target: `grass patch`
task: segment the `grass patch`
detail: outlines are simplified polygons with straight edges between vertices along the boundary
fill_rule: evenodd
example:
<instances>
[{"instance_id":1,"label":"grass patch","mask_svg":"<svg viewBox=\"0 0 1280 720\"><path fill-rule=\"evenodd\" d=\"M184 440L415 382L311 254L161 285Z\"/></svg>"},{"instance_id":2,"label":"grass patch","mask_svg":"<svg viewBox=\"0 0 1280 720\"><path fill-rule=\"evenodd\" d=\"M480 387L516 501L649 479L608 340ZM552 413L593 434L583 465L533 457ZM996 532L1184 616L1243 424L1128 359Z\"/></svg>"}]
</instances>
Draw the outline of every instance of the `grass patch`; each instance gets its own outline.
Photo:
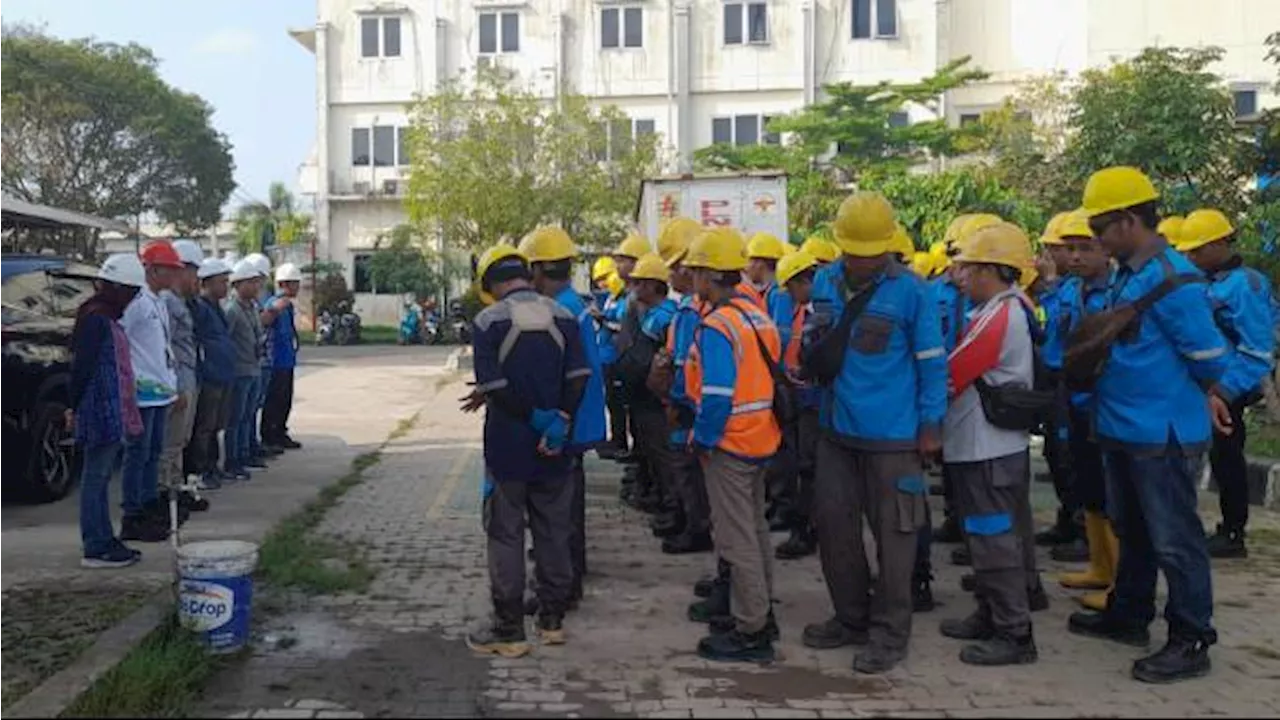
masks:
<instances>
[{"instance_id":1,"label":"grass patch","mask_svg":"<svg viewBox=\"0 0 1280 720\"><path fill-rule=\"evenodd\" d=\"M360 331L361 337L359 345L381 345L398 344L399 330L398 326L369 325L362 326ZM309 330L298 330L299 343L310 345L315 344L315 333Z\"/></svg>"},{"instance_id":2,"label":"grass patch","mask_svg":"<svg viewBox=\"0 0 1280 720\"><path fill-rule=\"evenodd\" d=\"M170 617L129 653L120 663L105 674L63 712L61 717L181 717L190 703L198 694L204 682L223 662L222 658L208 654L195 635L179 626L176 617Z\"/></svg>"},{"instance_id":3,"label":"grass patch","mask_svg":"<svg viewBox=\"0 0 1280 720\"><path fill-rule=\"evenodd\" d=\"M1247 431L1246 444L1246 454L1267 458L1280 459L1280 424L1273 422L1265 422L1263 418L1264 411L1255 410L1246 413L1246 427Z\"/></svg>"},{"instance_id":4,"label":"grass patch","mask_svg":"<svg viewBox=\"0 0 1280 720\"><path fill-rule=\"evenodd\" d=\"M406 434L418 420L416 416L399 421L380 448L355 457L348 472L334 483L322 489L316 498L278 524L267 536L260 547L256 577L271 586L296 589L311 594L326 594L366 590L375 574L362 556L358 547L353 544L318 536L313 532L327 513L353 488L363 482L365 472L380 461L382 447Z\"/></svg>"}]
</instances>

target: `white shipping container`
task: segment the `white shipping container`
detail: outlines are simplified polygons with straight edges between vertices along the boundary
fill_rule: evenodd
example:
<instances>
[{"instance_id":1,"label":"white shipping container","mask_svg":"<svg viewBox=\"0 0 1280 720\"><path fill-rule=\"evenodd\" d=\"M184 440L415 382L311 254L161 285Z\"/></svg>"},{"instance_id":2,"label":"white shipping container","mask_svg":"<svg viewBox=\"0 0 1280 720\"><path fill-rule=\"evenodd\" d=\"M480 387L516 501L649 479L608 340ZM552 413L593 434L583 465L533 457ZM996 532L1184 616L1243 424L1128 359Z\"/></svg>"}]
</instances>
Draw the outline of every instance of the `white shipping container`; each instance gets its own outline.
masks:
<instances>
[{"instance_id":1,"label":"white shipping container","mask_svg":"<svg viewBox=\"0 0 1280 720\"><path fill-rule=\"evenodd\" d=\"M785 241L788 239L787 178L784 173L771 170L737 174L675 175L647 179L643 182L636 214L638 229L655 245L662 221L681 216L692 218L709 227L722 226L736 227L748 237L757 232L768 232Z\"/></svg>"}]
</instances>

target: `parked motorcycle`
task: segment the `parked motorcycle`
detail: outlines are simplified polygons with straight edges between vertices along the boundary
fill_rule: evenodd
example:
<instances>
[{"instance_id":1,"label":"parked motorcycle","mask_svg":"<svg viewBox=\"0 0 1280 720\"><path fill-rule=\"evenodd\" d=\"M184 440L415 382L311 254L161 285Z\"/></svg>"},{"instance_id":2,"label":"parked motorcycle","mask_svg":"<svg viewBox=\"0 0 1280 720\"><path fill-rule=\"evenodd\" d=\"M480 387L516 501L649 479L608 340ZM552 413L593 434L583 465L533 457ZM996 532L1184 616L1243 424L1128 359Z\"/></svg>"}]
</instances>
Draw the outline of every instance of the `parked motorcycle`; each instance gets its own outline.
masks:
<instances>
[{"instance_id":1,"label":"parked motorcycle","mask_svg":"<svg viewBox=\"0 0 1280 720\"><path fill-rule=\"evenodd\" d=\"M459 344L468 344L471 342L470 333L470 321L465 317L460 300L456 299L450 301L449 308L449 312L451 335L452 340Z\"/></svg>"},{"instance_id":2,"label":"parked motorcycle","mask_svg":"<svg viewBox=\"0 0 1280 720\"><path fill-rule=\"evenodd\" d=\"M420 316L416 305L412 303L405 303L404 312L399 325L398 343L402 345L415 344L422 341Z\"/></svg>"},{"instance_id":3,"label":"parked motorcycle","mask_svg":"<svg viewBox=\"0 0 1280 720\"><path fill-rule=\"evenodd\" d=\"M334 343L335 326L334 319L331 313L326 309L321 312L317 320L317 327L315 335L315 341L316 345L329 345Z\"/></svg>"},{"instance_id":4,"label":"parked motorcycle","mask_svg":"<svg viewBox=\"0 0 1280 720\"><path fill-rule=\"evenodd\" d=\"M422 340L425 344L434 345L440 344L443 340L443 334L441 330L440 321L435 312L428 312L425 317L422 323L421 334Z\"/></svg>"},{"instance_id":5,"label":"parked motorcycle","mask_svg":"<svg viewBox=\"0 0 1280 720\"><path fill-rule=\"evenodd\" d=\"M361 319L353 310L351 304L343 302L338 308L340 312L334 334L334 341L340 345L349 345L359 343L361 338Z\"/></svg>"}]
</instances>

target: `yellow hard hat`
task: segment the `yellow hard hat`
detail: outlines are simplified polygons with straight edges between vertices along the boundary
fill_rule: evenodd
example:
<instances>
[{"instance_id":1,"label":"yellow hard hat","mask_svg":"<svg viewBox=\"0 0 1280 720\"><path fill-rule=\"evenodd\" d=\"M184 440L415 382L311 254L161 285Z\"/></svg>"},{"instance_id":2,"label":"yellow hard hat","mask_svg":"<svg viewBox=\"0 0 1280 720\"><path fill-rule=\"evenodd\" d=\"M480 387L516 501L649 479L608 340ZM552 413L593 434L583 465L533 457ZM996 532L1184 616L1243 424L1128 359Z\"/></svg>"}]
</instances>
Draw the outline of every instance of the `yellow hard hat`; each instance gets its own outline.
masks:
<instances>
[{"instance_id":1,"label":"yellow hard hat","mask_svg":"<svg viewBox=\"0 0 1280 720\"><path fill-rule=\"evenodd\" d=\"M485 288L484 280L489 270L502 261L512 258L518 258L522 263L527 264L528 260L516 247L506 243L499 243L486 250L479 259L477 265L477 275L480 286L480 298L487 305L492 304L496 300Z\"/></svg>"},{"instance_id":2,"label":"yellow hard hat","mask_svg":"<svg viewBox=\"0 0 1280 720\"><path fill-rule=\"evenodd\" d=\"M899 225L896 229L894 234L890 242L890 252L896 253L907 259L911 258L916 250L913 242L903 227Z\"/></svg>"},{"instance_id":3,"label":"yellow hard hat","mask_svg":"<svg viewBox=\"0 0 1280 720\"><path fill-rule=\"evenodd\" d=\"M843 253L860 257L873 257L890 252L890 242L897 226L892 206L880 193L860 191L852 194L841 203L832 227L837 246Z\"/></svg>"},{"instance_id":4,"label":"yellow hard hat","mask_svg":"<svg viewBox=\"0 0 1280 720\"><path fill-rule=\"evenodd\" d=\"M959 253L953 258L953 262L993 264L1015 268L1021 273L1034 266L1034 259L1029 238L1022 230L1012 223L1003 221L977 229L966 238L958 243Z\"/></svg>"},{"instance_id":5,"label":"yellow hard hat","mask_svg":"<svg viewBox=\"0 0 1280 720\"><path fill-rule=\"evenodd\" d=\"M783 241L768 232L757 232L751 237L747 247L748 258L757 258L775 260L780 260L785 254Z\"/></svg>"},{"instance_id":6,"label":"yellow hard hat","mask_svg":"<svg viewBox=\"0 0 1280 720\"><path fill-rule=\"evenodd\" d=\"M946 270L950 265L950 257L948 254L948 245L943 242L933 244L929 249L928 254L933 258L932 265L930 269L933 275L939 274Z\"/></svg>"},{"instance_id":7,"label":"yellow hard hat","mask_svg":"<svg viewBox=\"0 0 1280 720\"><path fill-rule=\"evenodd\" d=\"M800 248L800 252L804 252L812 257L819 263L828 263L836 260L839 256L839 249L832 243L828 240L818 235L812 235L803 242Z\"/></svg>"},{"instance_id":8,"label":"yellow hard hat","mask_svg":"<svg viewBox=\"0 0 1280 720\"><path fill-rule=\"evenodd\" d=\"M524 237L519 246L519 250L531 263L540 262L553 262L573 258L577 256L577 250L571 238L563 229L553 226L540 226Z\"/></svg>"},{"instance_id":9,"label":"yellow hard hat","mask_svg":"<svg viewBox=\"0 0 1280 720\"><path fill-rule=\"evenodd\" d=\"M909 262L909 266L911 270L921 277L926 279L932 277L935 273L935 256L932 252L924 251L918 251L911 256Z\"/></svg>"},{"instance_id":10,"label":"yellow hard hat","mask_svg":"<svg viewBox=\"0 0 1280 720\"><path fill-rule=\"evenodd\" d=\"M627 236L613 253L614 257L626 257L636 259L644 255L653 251L653 249L647 239L637 233L632 233Z\"/></svg>"},{"instance_id":11,"label":"yellow hard hat","mask_svg":"<svg viewBox=\"0 0 1280 720\"><path fill-rule=\"evenodd\" d=\"M685 265L692 268L704 268L719 271L739 271L745 268L748 260L745 240L737 229L730 227L717 227L703 231L692 243L684 261Z\"/></svg>"},{"instance_id":12,"label":"yellow hard hat","mask_svg":"<svg viewBox=\"0 0 1280 720\"><path fill-rule=\"evenodd\" d=\"M949 223L944 233L941 243L945 246L949 247L958 239L961 230L964 226L966 222L975 215L971 213L966 213L955 216Z\"/></svg>"},{"instance_id":13,"label":"yellow hard hat","mask_svg":"<svg viewBox=\"0 0 1280 720\"><path fill-rule=\"evenodd\" d=\"M783 244L783 258L787 257L799 251L798 247L788 242Z\"/></svg>"},{"instance_id":14,"label":"yellow hard hat","mask_svg":"<svg viewBox=\"0 0 1280 720\"><path fill-rule=\"evenodd\" d=\"M799 274L818 265L817 260L803 251L798 251L780 259L776 271L776 277L778 284L784 286L789 281Z\"/></svg>"},{"instance_id":15,"label":"yellow hard hat","mask_svg":"<svg viewBox=\"0 0 1280 720\"><path fill-rule=\"evenodd\" d=\"M1185 219L1181 216L1173 215L1164 218L1160 221L1157 227L1157 232L1161 235L1165 237L1168 242L1176 248L1181 240L1181 235L1185 225Z\"/></svg>"},{"instance_id":16,"label":"yellow hard hat","mask_svg":"<svg viewBox=\"0 0 1280 720\"><path fill-rule=\"evenodd\" d=\"M1040 245L1063 245L1060 229L1071 214L1070 210L1055 214L1048 222L1042 234L1039 239Z\"/></svg>"},{"instance_id":17,"label":"yellow hard hat","mask_svg":"<svg viewBox=\"0 0 1280 720\"><path fill-rule=\"evenodd\" d=\"M1060 243L1064 242L1068 238L1078 238L1089 239L1093 237L1093 232L1089 225L1087 215L1081 208L1066 214L1066 218L1059 225L1057 232Z\"/></svg>"},{"instance_id":18,"label":"yellow hard hat","mask_svg":"<svg viewBox=\"0 0 1280 720\"><path fill-rule=\"evenodd\" d=\"M1090 218L1109 212L1128 208L1159 199L1159 194L1151 180L1138 168L1127 166L1113 166L1096 172L1088 179L1083 195L1082 207Z\"/></svg>"},{"instance_id":19,"label":"yellow hard hat","mask_svg":"<svg viewBox=\"0 0 1280 720\"><path fill-rule=\"evenodd\" d=\"M986 213L970 214L958 231L952 243L944 246L948 252L954 253L960 250L977 230L1004 222L998 215Z\"/></svg>"},{"instance_id":20,"label":"yellow hard hat","mask_svg":"<svg viewBox=\"0 0 1280 720\"><path fill-rule=\"evenodd\" d=\"M1198 209L1189 214L1181 226L1175 248L1185 253L1214 242L1230 238L1236 231L1226 216L1221 211L1214 209Z\"/></svg>"},{"instance_id":21,"label":"yellow hard hat","mask_svg":"<svg viewBox=\"0 0 1280 720\"><path fill-rule=\"evenodd\" d=\"M664 223L659 232L657 243L657 252L668 267L675 265L682 259L692 241L702 230L702 226L695 220L685 217L677 217Z\"/></svg>"},{"instance_id":22,"label":"yellow hard hat","mask_svg":"<svg viewBox=\"0 0 1280 720\"><path fill-rule=\"evenodd\" d=\"M591 271L591 277L593 281L599 281L603 278L616 271L616 261L610 256L601 256L593 263Z\"/></svg>"},{"instance_id":23,"label":"yellow hard hat","mask_svg":"<svg viewBox=\"0 0 1280 720\"><path fill-rule=\"evenodd\" d=\"M637 260L635 267L632 271L631 280L639 280L644 279L655 280L665 283L669 282L670 270L661 257L655 253L648 253Z\"/></svg>"},{"instance_id":24,"label":"yellow hard hat","mask_svg":"<svg viewBox=\"0 0 1280 720\"><path fill-rule=\"evenodd\" d=\"M625 288L625 282L617 272L614 270L608 274L606 281L606 287L612 296L616 297L622 293Z\"/></svg>"}]
</instances>

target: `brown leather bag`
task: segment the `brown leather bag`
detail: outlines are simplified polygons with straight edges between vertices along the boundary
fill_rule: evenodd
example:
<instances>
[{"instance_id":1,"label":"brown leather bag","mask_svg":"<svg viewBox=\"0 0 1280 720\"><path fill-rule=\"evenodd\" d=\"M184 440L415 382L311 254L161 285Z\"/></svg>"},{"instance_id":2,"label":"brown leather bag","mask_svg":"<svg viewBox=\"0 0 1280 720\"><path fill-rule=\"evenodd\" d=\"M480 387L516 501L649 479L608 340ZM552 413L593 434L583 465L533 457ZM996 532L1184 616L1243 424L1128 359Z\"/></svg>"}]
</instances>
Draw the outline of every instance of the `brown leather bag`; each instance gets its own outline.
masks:
<instances>
[{"instance_id":1,"label":"brown leather bag","mask_svg":"<svg viewBox=\"0 0 1280 720\"><path fill-rule=\"evenodd\" d=\"M1161 299L1181 286L1204 280L1197 275L1172 275L1173 269L1165 260L1166 276L1158 286L1132 303L1127 303L1083 318L1068 337L1063 366L1065 383L1073 391L1084 392L1092 390L1102 375L1114 342L1136 335L1141 315Z\"/></svg>"}]
</instances>

